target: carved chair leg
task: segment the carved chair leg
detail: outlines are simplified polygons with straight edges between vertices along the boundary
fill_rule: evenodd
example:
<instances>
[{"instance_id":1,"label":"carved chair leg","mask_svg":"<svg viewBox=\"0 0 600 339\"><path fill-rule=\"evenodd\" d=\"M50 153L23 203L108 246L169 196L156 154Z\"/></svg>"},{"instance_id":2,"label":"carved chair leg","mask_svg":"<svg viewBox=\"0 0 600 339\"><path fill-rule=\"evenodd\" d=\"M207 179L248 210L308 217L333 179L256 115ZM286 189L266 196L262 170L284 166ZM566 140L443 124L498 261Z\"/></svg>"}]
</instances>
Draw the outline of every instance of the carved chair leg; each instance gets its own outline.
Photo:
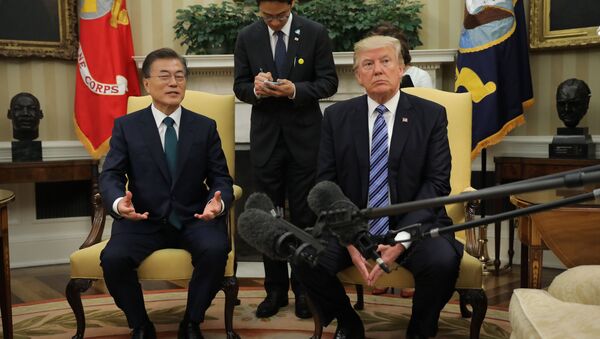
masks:
<instances>
[{"instance_id":1,"label":"carved chair leg","mask_svg":"<svg viewBox=\"0 0 600 339\"><path fill-rule=\"evenodd\" d=\"M469 318L472 316L472 312L468 310L467 305L467 303L464 296L465 290L460 289L456 291L459 293L459 303L461 315L464 318Z\"/></svg>"},{"instance_id":2,"label":"carved chair leg","mask_svg":"<svg viewBox=\"0 0 600 339\"><path fill-rule=\"evenodd\" d=\"M233 326L233 318L234 308L238 303L238 299L239 285L237 277L233 276L231 277L225 277L223 283L222 289L225 294L225 310L224 308L225 326L227 339L240 339L240 336L234 331Z\"/></svg>"},{"instance_id":3,"label":"carved chair leg","mask_svg":"<svg viewBox=\"0 0 600 339\"><path fill-rule=\"evenodd\" d=\"M359 284L355 284L356 291L357 297L357 301L354 306L354 309L357 310L363 310L364 308L364 292L363 285Z\"/></svg>"},{"instance_id":4,"label":"carved chair leg","mask_svg":"<svg viewBox=\"0 0 600 339\"><path fill-rule=\"evenodd\" d=\"M77 331L75 335L71 339L83 339L86 325L85 324L85 315L81 299L81 293L86 292L95 280L89 279L71 279L67 285L65 294L68 302L71 307L75 317L77 326Z\"/></svg>"},{"instance_id":5,"label":"carved chair leg","mask_svg":"<svg viewBox=\"0 0 600 339\"><path fill-rule=\"evenodd\" d=\"M473 310L470 328L470 339L478 339L480 334L481 327L487 311L488 302L487 297L483 289L466 289L464 290L458 290L461 295L461 297L464 296L465 303L471 305Z\"/></svg>"},{"instance_id":6,"label":"carved chair leg","mask_svg":"<svg viewBox=\"0 0 600 339\"><path fill-rule=\"evenodd\" d=\"M323 328L320 316L317 310L309 296L307 294L306 298L308 307L313 316L314 326L314 334L308 339L321 339L323 331Z\"/></svg>"}]
</instances>

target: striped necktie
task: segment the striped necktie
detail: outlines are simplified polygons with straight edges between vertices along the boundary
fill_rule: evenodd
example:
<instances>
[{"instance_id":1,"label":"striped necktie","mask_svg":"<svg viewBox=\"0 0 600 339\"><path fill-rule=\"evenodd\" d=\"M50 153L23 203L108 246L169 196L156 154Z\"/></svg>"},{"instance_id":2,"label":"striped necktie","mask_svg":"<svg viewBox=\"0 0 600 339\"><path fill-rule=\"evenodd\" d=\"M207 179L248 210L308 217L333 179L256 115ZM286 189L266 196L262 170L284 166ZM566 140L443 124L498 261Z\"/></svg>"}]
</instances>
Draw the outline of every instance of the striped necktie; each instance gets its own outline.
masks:
<instances>
[{"instance_id":1,"label":"striped necktie","mask_svg":"<svg viewBox=\"0 0 600 339\"><path fill-rule=\"evenodd\" d=\"M384 105L380 105L375 109L377 116L373 128L371 149L370 164L368 199L368 207L375 208L389 205L388 168L388 129L383 114L388 111ZM376 218L369 221L370 228L369 232L373 235L382 235L387 233L389 229L389 217Z\"/></svg>"},{"instance_id":2,"label":"striped necktie","mask_svg":"<svg viewBox=\"0 0 600 339\"><path fill-rule=\"evenodd\" d=\"M167 127L165 134L164 150L167 163L171 177L172 183L175 179L175 175L177 159L177 141L178 143L176 132L174 128L174 121L171 117L167 117L162 121ZM175 228L179 229L183 228L181 222L174 209L172 208L168 219L170 224L174 226Z\"/></svg>"}]
</instances>

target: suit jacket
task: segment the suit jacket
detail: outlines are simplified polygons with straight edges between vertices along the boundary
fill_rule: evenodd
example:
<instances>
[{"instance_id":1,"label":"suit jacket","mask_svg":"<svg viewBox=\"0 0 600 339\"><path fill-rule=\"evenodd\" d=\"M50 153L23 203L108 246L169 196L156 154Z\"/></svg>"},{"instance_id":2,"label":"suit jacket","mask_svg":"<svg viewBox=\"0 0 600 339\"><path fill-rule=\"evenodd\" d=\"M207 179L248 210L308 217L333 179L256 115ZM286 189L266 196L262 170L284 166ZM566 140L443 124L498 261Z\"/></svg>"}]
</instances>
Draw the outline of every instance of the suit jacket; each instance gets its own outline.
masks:
<instances>
[{"instance_id":1,"label":"suit jacket","mask_svg":"<svg viewBox=\"0 0 600 339\"><path fill-rule=\"evenodd\" d=\"M281 134L297 162L306 164L316 162L322 114L318 103L319 99L332 96L337 90L338 80L332 54L332 46L326 29L320 24L294 14L292 19L287 51L286 71L278 77L285 78L293 82L296 87L296 95L294 99L282 98L268 98L258 99L254 93L254 78L261 70L274 72L275 68L267 24L262 19L244 28L238 34L234 55L235 72L234 89L237 98L252 105L250 138L251 142L251 158L255 166L262 166L267 162Z\"/></svg>"},{"instance_id":2,"label":"suit jacket","mask_svg":"<svg viewBox=\"0 0 600 339\"><path fill-rule=\"evenodd\" d=\"M106 208L112 212L112 204L118 198L124 196L126 187L131 192L134 206L138 213L149 212L149 219L145 221L132 221L117 217L112 228L113 235L120 232L137 233L153 232L166 222L171 209L175 209L183 224L194 221L193 213L202 213L206 204L214 195L215 191L221 191L223 201L228 208L233 200L232 178L230 176L214 120L182 108L178 139L178 153L175 178L171 178L157 127L150 106L146 108L119 118L115 120L110 146L99 180L100 188Z\"/></svg>"},{"instance_id":3,"label":"suit jacket","mask_svg":"<svg viewBox=\"0 0 600 339\"><path fill-rule=\"evenodd\" d=\"M435 103L402 92L397 107L389 151L388 172L391 204L449 195L451 190L450 183L451 156L447 136L447 120L445 108ZM367 95L334 104L325 110L319 154L318 181L329 180L338 184L346 196L361 209L367 206L370 161ZM423 223L423 231L436 227L453 224L447 215L444 207L416 210L390 218L390 228L395 229L418 222ZM447 234L446 238L454 238L453 234Z\"/></svg>"}]
</instances>

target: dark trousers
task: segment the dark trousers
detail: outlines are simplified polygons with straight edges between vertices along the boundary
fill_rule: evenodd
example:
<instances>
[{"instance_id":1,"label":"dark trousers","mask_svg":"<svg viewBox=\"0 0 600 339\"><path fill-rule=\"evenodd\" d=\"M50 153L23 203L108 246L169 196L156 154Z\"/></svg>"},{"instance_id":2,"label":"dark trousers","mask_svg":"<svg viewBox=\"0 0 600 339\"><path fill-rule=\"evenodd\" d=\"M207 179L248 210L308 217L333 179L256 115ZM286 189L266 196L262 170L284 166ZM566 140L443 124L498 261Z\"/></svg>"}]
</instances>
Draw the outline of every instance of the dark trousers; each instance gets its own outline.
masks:
<instances>
[{"instance_id":1,"label":"dark trousers","mask_svg":"<svg viewBox=\"0 0 600 339\"><path fill-rule=\"evenodd\" d=\"M457 278L462 252L457 250L460 246L443 237L427 239L414 243L405 256L400 256L401 264L414 274L415 284L415 293L413 299L412 313L407 332L430 337L435 336L437 332L439 315L442 309L452 296ZM330 238L327 249L319 258L318 264L314 269L302 263L294 267L298 279L305 287L309 296L315 305L321 317L323 324L327 325L335 318L339 319L342 315L352 311L352 306L343 286L336 276L337 273L353 264L346 248L341 246L335 238Z\"/></svg>"},{"instance_id":2,"label":"dark trousers","mask_svg":"<svg viewBox=\"0 0 600 339\"><path fill-rule=\"evenodd\" d=\"M308 193L315 183L316 173L316 163L306 164L297 163L288 149L281 134L279 140L268 162L263 166L254 168L256 191L266 193L277 207L284 207L287 198L290 215L285 218L295 225L301 228L312 227L317 217L310 209L306 200ZM274 291L287 292L290 282L288 271L287 262L270 259L263 255L265 274L265 290L269 293ZM302 289L296 278L293 269L291 275L291 282L293 293L302 293Z\"/></svg>"},{"instance_id":3,"label":"dark trousers","mask_svg":"<svg viewBox=\"0 0 600 339\"><path fill-rule=\"evenodd\" d=\"M125 314L130 328L138 327L148 321L148 316L145 308L142 290L137 275L137 268L143 260L156 250L164 248L182 248L191 253L194 270L188 288L187 308L184 319L189 321L198 322L203 321L205 312L221 287L229 249L225 221L225 216L208 222L198 220L186 225L180 231L169 225L160 228L157 232L142 234L119 233L112 235L101 255L101 265L103 269L106 285L116 304Z\"/></svg>"}]
</instances>

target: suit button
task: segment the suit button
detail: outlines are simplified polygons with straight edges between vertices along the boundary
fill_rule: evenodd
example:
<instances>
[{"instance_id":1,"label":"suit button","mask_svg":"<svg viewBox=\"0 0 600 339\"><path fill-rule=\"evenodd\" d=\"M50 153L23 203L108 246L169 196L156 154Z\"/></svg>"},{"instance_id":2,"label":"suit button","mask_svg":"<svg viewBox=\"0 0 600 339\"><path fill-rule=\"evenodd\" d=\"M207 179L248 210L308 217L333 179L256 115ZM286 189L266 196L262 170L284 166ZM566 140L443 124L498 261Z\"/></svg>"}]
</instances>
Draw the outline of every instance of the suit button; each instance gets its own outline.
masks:
<instances>
[{"instance_id":1,"label":"suit button","mask_svg":"<svg viewBox=\"0 0 600 339\"><path fill-rule=\"evenodd\" d=\"M162 224L167 224L168 222L169 221L165 218L164 218L160 220Z\"/></svg>"}]
</instances>

